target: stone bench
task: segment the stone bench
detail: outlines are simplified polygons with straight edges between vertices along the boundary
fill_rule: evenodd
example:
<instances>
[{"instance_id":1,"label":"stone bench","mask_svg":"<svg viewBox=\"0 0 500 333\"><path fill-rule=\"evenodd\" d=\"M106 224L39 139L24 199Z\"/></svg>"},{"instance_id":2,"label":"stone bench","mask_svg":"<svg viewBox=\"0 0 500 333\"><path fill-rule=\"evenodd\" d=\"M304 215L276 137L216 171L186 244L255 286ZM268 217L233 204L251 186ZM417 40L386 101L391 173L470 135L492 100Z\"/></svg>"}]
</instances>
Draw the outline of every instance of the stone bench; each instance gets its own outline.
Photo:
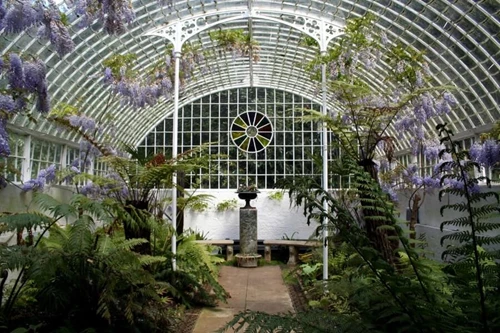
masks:
<instances>
[{"instance_id":1,"label":"stone bench","mask_svg":"<svg viewBox=\"0 0 500 333\"><path fill-rule=\"evenodd\" d=\"M321 244L321 242L315 241L286 240L285 240L264 240L265 250L264 249L265 257L265 261L271 261L271 245L282 246L288 246L289 250L289 259L287 263L289 265L296 265L298 261L298 253L297 248L302 247L319 247Z\"/></svg>"},{"instance_id":2,"label":"stone bench","mask_svg":"<svg viewBox=\"0 0 500 333\"><path fill-rule=\"evenodd\" d=\"M234 252L233 248L234 242L233 240L196 240L195 242L199 244L207 245L224 246L226 247L226 260L229 261L233 259Z\"/></svg>"}]
</instances>

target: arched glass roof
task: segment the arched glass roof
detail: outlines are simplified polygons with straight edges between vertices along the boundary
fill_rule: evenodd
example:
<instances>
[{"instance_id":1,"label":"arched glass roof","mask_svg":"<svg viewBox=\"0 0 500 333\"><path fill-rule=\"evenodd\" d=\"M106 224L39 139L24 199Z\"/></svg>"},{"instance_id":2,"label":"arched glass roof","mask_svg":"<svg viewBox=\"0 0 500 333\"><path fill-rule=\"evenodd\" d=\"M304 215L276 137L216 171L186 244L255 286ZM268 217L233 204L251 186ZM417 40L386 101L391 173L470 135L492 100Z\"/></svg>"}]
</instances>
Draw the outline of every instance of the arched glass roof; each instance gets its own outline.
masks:
<instances>
[{"instance_id":1,"label":"arched glass roof","mask_svg":"<svg viewBox=\"0 0 500 333\"><path fill-rule=\"evenodd\" d=\"M137 16L121 36L107 35L97 22L84 30L79 27L81 19L68 10L71 36L76 45L75 52L60 58L49 43L35 38L36 31L30 31L17 35L1 35L2 53L15 52L36 55L46 62L48 70L49 91L53 106L58 102L80 105L85 114L95 118L112 113L117 131L115 140L136 146L150 130L173 111L173 101L164 99L154 106L139 109L121 105L118 100L108 100L110 88L103 85L103 60L114 54L136 53L137 57L135 68L142 76L157 62L165 56L165 44L172 42L187 41L200 44L202 50L216 56L206 58L204 72L197 68L192 79L186 82L180 94L180 106L208 94L232 88L252 86L275 88L298 94L317 102L321 102L320 83L311 80L303 65L320 50L305 46L304 41L307 36L315 37L324 45L334 43L345 21L350 18L372 13L376 16L378 29L385 30L390 42L413 46L425 53L435 85L454 84L459 89L454 93L460 105L442 119L452 124L455 132L465 136L486 129L500 117L500 3L496 0L404 0L399 1L379 0L372 1L362 0L247 0L168 0L164 1L135 0L131 3ZM252 62L249 57L234 57L229 53L219 52L220 48L209 36L209 31L241 28L258 42L260 61ZM33 123L24 117L19 116L11 120L12 126L45 133L66 140L74 140L73 134L59 131L54 125L44 121ZM372 76L365 76L366 81L383 89L385 83ZM335 101L329 100L330 109L336 109ZM429 123L428 130L432 130L435 124ZM61 8L66 8L64 3L60 3Z\"/></svg>"}]
</instances>

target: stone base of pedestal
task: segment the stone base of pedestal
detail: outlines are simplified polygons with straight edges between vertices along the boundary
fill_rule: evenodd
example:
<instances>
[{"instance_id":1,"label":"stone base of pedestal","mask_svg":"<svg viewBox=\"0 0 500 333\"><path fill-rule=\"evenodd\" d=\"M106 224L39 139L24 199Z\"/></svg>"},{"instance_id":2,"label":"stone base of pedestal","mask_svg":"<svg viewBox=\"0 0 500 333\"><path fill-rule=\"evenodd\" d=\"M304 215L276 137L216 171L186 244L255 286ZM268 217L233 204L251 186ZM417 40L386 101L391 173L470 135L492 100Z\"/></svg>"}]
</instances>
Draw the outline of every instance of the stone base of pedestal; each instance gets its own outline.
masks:
<instances>
[{"instance_id":1,"label":"stone base of pedestal","mask_svg":"<svg viewBox=\"0 0 500 333\"><path fill-rule=\"evenodd\" d=\"M258 261L262 256L258 254L253 255L249 254L236 254L235 256L237 261L237 265L238 267L249 268L254 268L258 266Z\"/></svg>"}]
</instances>

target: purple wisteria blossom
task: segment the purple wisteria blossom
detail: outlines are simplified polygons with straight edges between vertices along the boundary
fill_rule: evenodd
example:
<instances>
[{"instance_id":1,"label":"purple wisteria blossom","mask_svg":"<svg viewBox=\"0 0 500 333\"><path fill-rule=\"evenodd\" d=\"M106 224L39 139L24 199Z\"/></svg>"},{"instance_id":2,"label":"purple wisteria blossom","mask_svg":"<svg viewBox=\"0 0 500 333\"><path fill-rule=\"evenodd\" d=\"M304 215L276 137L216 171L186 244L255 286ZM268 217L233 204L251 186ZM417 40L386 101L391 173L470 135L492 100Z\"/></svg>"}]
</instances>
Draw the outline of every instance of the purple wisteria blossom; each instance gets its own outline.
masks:
<instances>
[{"instance_id":1,"label":"purple wisteria blossom","mask_svg":"<svg viewBox=\"0 0 500 333\"><path fill-rule=\"evenodd\" d=\"M39 28L37 35L46 39L50 40L51 44L56 47L56 51L61 57L72 52L76 46L72 40L68 30L60 20L58 16L51 15L50 13L45 13L43 21L44 25Z\"/></svg>"},{"instance_id":2,"label":"purple wisteria blossom","mask_svg":"<svg viewBox=\"0 0 500 333\"><path fill-rule=\"evenodd\" d=\"M422 87L424 85L422 72L418 70L415 73L415 85L418 87Z\"/></svg>"},{"instance_id":3,"label":"purple wisteria blossom","mask_svg":"<svg viewBox=\"0 0 500 333\"><path fill-rule=\"evenodd\" d=\"M382 190L389 195L391 201L396 202L398 202L398 197L394 189L394 186L392 186L389 184L382 184Z\"/></svg>"},{"instance_id":4,"label":"purple wisteria blossom","mask_svg":"<svg viewBox=\"0 0 500 333\"><path fill-rule=\"evenodd\" d=\"M15 109L16 105L12 97L8 95L6 95L0 94L0 111L5 111L3 112L9 113L13 112Z\"/></svg>"},{"instance_id":5,"label":"purple wisteria blossom","mask_svg":"<svg viewBox=\"0 0 500 333\"><path fill-rule=\"evenodd\" d=\"M413 154L419 153L418 145L425 139L425 132L423 127L428 120L433 117L449 113L452 107L456 106L457 104L456 100L451 93L445 91L439 100L435 98L429 93L427 92L413 99L406 109L402 110L401 114L396 117L394 123L398 138L402 139L405 133L409 134L412 139Z\"/></svg>"},{"instance_id":6,"label":"purple wisteria blossom","mask_svg":"<svg viewBox=\"0 0 500 333\"><path fill-rule=\"evenodd\" d=\"M7 12L5 7L4 2L3 0L0 0L0 30L3 29L4 29L4 25L3 21Z\"/></svg>"},{"instance_id":7,"label":"purple wisteria blossom","mask_svg":"<svg viewBox=\"0 0 500 333\"><path fill-rule=\"evenodd\" d=\"M9 139L8 134L6 128L7 121L6 118L2 117L2 115L0 115L0 155L1 157L5 157L9 156L11 152L9 144Z\"/></svg>"},{"instance_id":8,"label":"purple wisteria blossom","mask_svg":"<svg viewBox=\"0 0 500 333\"><path fill-rule=\"evenodd\" d=\"M436 101L436 111L437 115L441 115L448 114L451 110L450 105L443 99Z\"/></svg>"},{"instance_id":9,"label":"purple wisteria blossom","mask_svg":"<svg viewBox=\"0 0 500 333\"><path fill-rule=\"evenodd\" d=\"M400 133L401 137L403 132L407 131L414 126L415 122L415 120L405 115L406 116L401 116L395 121L394 125L397 132Z\"/></svg>"},{"instance_id":10,"label":"purple wisteria blossom","mask_svg":"<svg viewBox=\"0 0 500 333\"><path fill-rule=\"evenodd\" d=\"M46 71L45 64L41 60L37 60L33 62L26 62L23 64L24 82L24 88L31 92L38 92L46 90Z\"/></svg>"},{"instance_id":11,"label":"purple wisteria blossom","mask_svg":"<svg viewBox=\"0 0 500 333\"><path fill-rule=\"evenodd\" d=\"M472 160L484 166L488 167L492 167L499 163L500 163L500 144L497 140L488 139L481 144L475 143L470 149L469 153L471 160Z\"/></svg>"},{"instance_id":12,"label":"purple wisteria blossom","mask_svg":"<svg viewBox=\"0 0 500 333\"><path fill-rule=\"evenodd\" d=\"M442 154L441 159L436 164L433 168L433 173L437 175L439 174L443 171L447 171L447 172L451 171L451 167L447 166L443 168L442 167L443 164L447 162L452 161L452 157L451 154L447 153L443 153L445 154ZM442 171L440 170L443 169Z\"/></svg>"},{"instance_id":13,"label":"purple wisteria blossom","mask_svg":"<svg viewBox=\"0 0 500 333\"><path fill-rule=\"evenodd\" d=\"M424 75L428 76L432 75L431 74L428 63L426 62L424 62L421 67L422 69L422 73L423 71Z\"/></svg>"},{"instance_id":14,"label":"purple wisteria blossom","mask_svg":"<svg viewBox=\"0 0 500 333\"><path fill-rule=\"evenodd\" d=\"M455 98L450 92L446 91L443 94L443 100L451 107L456 107L458 104L457 100Z\"/></svg>"},{"instance_id":15,"label":"purple wisteria blossom","mask_svg":"<svg viewBox=\"0 0 500 333\"><path fill-rule=\"evenodd\" d=\"M428 161L432 161L438 159L440 151L442 151L446 147L440 143L438 139L434 139L432 140L427 140L423 141L423 153L426 158Z\"/></svg>"},{"instance_id":16,"label":"purple wisteria blossom","mask_svg":"<svg viewBox=\"0 0 500 333\"><path fill-rule=\"evenodd\" d=\"M79 191L80 193L81 194L85 196L90 196L92 197L98 194L99 192L99 187L95 185L94 184L92 181L88 181L85 185L81 187Z\"/></svg>"},{"instance_id":17,"label":"purple wisteria blossom","mask_svg":"<svg viewBox=\"0 0 500 333\"><path fill-rule=\"evenodd\" d=\"M381 172L387 172L391 170L390 163L386 160L388 159L381 159L377 165L378 170Z\"/></svg>"},{"instance_id":18,"label":"purple wisteria blossom","mask_svg":"<svg viewBox=\"0 0 500 333\"><path fill-rule=\"evenodd\" d=\"M103 81L106 84L111 84L113 82L113 78L112 71L109 67L105 68L104 76Z\"/></svg>"},{"instance_id":19,"label":"purple wisteria blossom","mask_svg":"<svg viewBox=\"0 0 500 333\"><path fill-rule=\"evenodd\" d=\"M465 186L465 182L463 180L451 179L445 179L444 184L442 184L446 187L459 190L463 190ZM468 182L468 188L471 193L478 193L480 192L480 188L478 184L474 182Z\"/></svg>"},{"instance_id":20,"label":"purple wisteria blossom","mask_svg":"<svg viewBox=\"0 0 500 333\"><path fill-rule=\"evenodd\" d=\"M48 166L48 168L40 170L36 178L29 180L23 184L21 188L23 192L34 190L33 191L43 190L46 184L51 183L56 179L56 171L57 169L55 165Z\"/></svg>"},{"instance_id":21,"label":"purple wisteria blossom","mask_svg":"<svg viewBox=\"0 0 500 333\"><path fill-rule=\"evenodd\" d=\"M75 13L81 17L80 23L82 27L86 27L93 23L97 19L102 25L105 32L111 35L124 33L126 29L125 24L131 23L135 18L135 14L131 2L128 0L105 0L101 2L97 2L89 0L76 0L74 4L75 8Z\"/></svg>"},{"instance_id":22,"label":"purple wisteria blossom","mask_svg":"<svg viewBox=\"0 0 500 333\"><path fill-rule=\"evenodd\" d=\"M82 115L71 115L67 117L67 119L72 127L80 128L85 131L91 131L95 130L97 125L96 124L95 120L86 116Z\"/></svg>"},{"instance_id":23,"label":"purple wisteria blossom","mask_svg":"<svg viewBox=\"0 0 500 333\"><path fill-rule=\"evenodd\" d=\"M7 74L9 85L12 89L18 89L20 90L24 88L24 75L23 64L21 59L18 54L14 53L10 53L9 57L10 61L10 65L9 70Z\"/></svg>"},{"instance_id":24,"label":"purple wisteria blossom","mask_svg":"<svg viewBox=\"0 0 500 333\"><path fill-rule=\"evenodd\" d=\"M39 12L35 9L30 0L21 0L17 1L12 1L7 4L6 13L1 23L7 33L18 33L23 31L27 29L40 22L40 16Z\"/></svg>"},{"instance_id":25,"label":"purple wisteria blossom","mask_svg":"<svg viewBox=\"0 0 500 333\"><path fill-rule=\"evenodd\" d=\"M382 45L386 46L387 44L388 46L389 41L386 33L384 32L382 32L381 35L381 41Z\"/></svg>"},{"instance_id":26,"label":"purple wisteria blossom","mask_svg":"<svg viewBox=\"0 0 500 333\"><path fill-rule=\"evenodd\" d=\"M479 159L482 152L482 149L483 147L481 143L476 142L470 147L469 151L469 155L471 160L477 162Z\"/></svg>"},{"instance_id":27,"label":"purple wisteria blossom","mask_svg":"<svg viewBox=\"0 0 500 333\"><path fill-rule=\"evenodd\" d=\"M97 199L104 197L113 197L119 199L123 199L129 197L129 192L127 187L122 178L115 172L111 172L106 175L107 182L103 184L97 184L89 180L85 185L80 188L80 194Z\"/></svg>"},{"instance_id":28,"label":"purple wisteria blossom","mask_svg":"<svg viewBox=\"0 0 500 333\"><path fill-rule=\"evenodd\" d=\"M433 191L435 189L441 188L440 181L437 177L430 176L426 176L422 178L422 183L424 187L426 192L429 193Z\"/></svg>"},{"instance_id":29,"label":"purple wisteria blossom","mask_svg":"<svg viewBox=\"0 0 500 333\"><path fill-rule=\"evenodd\" d=\"M23 62L19 55L10 52L9 57L9 67L7 71L8 86L11 90L11 95L15 97L15 108L10 112L22 110L26 105L26 100L29 96L29 94L34 94L36 97L36 107L39 112L46 113L50 110L50 100L48 94L46 75L45 65L42 61L37 59L31 62Z\"/></svg>"},{"instance_id":30,"label":"purple wisteria blossom","mask_svg":"<svg viewBox=\"0 0 500 333\"><path fill-rule=\"evenodd\" d=\"M19 33L24 31L33 27L39 27L37 36L43 38L48 39L55 48L58 54L62 56L73 51L75 46L67 28L62 21L58 6L51 0L34 2L29 0L8 1L6 8L4 7L2 2L1 7L5 13L3 16L0 9L0 25L6 33Z\"/></svg>"},{"instance_id":31,"label":"purple wisteria blossom","mask_svg":"<svg viewBox=\"0 0 500 333\"><path fill-rule=\"evenodd\" d=\"M141 108L157 104L160 98L170 99L174 93L174 70L172 60L173 54L165 58L165 64L156 69L153 73L144 79L140 80L130 76L126 67L120 68L119 74L113 74L113 70L105 67L103 80L104 84L111 85L113 91L121 97L121 105L129 105L135 108ZM186 81L191 77L196 66L206 59L195 51L187 51L180 59L180 88L183 89Z\"/></svg>"}]
</instances>

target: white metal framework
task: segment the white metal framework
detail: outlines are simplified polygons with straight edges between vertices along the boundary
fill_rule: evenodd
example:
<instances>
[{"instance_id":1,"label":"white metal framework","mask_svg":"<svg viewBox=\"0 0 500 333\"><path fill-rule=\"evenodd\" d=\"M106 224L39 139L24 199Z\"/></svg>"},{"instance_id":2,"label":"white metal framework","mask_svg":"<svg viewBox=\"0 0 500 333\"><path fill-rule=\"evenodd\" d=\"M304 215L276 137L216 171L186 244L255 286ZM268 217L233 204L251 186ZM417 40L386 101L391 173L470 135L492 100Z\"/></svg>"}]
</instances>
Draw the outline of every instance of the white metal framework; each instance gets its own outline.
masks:
<instances>
[{"instance_id":1,"label":"white metal framework","mask_svg":"<svg viewBox=\"0 0 500 333\"><path fill-rule=\"evenodd\" d=\"M303 109L320 110L319 105L298 95L274 89L254 88L240 88L215 93L201 98L179 109L179 128L178 141L179 152L187 151L202 144L213 143L210 148L210 153L216 156L209 170L202 170L197 174L192 174L186 183L190 186L199 186L203 188L224 189L236 189L239 184L253 184L261 188L273 188L276 180L284 177L301 176L306 175L316 177L321 184L321 169L316 167L312 156L320 157L322 152L322 137L317 125L298 121ZM234 119L249 110L258 111L265 115L271 123L273 130L273 138L268 147L257 152L244 152L237 147L231 138L231 125ZM162 153L170 157L172 145L172 117L166 117L149 132L139 146L139 151L146 156ZM337 178L334 185L341 185Z\"/></svg>"},{"instance_id":2,"label":"white metal framework","mask_svg":"<svg viewBox=\"0 0 500 333\"><path fill-rule=\"evenodd\" d=\"M385 30L391 42L414 47L424 52L433 77L432 85L454 84L457 88L456 95L460 106L437 122L447 121L458 136L470 137L491 127L500 117L500 3L495 0L232 0L136 0L132 2L137 18L122 36L105 36L97 23L85 29L77 28L80 20L73 12L67 12L76 49L73 53L60 59L49 44L34 38L35 29L15 36L0 35L1 55L11 52L36 55L46 62L48 69L49 90L53 103L61 102L76 104L89 116L98 119L108 114L113 114L116 132L104 131L103 136L114 134L114 142L137 146L161 120L173 116L170 124L163 120L164 132L172 131L172 155L177 154L177 130L179 110L202 97L233 89L253 87L276 89L299 95L322 106L322 112L342 112L338 104L326 94L324 82L313 81L303 66L320 52L324 52L340 33L346 19L372 13L377 17L377 29ZM153 107L138 109L121 105L117 99L110 99L111 90L102 85L103 66L102 61L112 55L132 53L137 55L136 68L141 79L165 54L165 46L167 39L173 44L176 73L179 73L179 60L184 42L196 43L208 55L203 66L208 72L195 67L194 78L181 87L176 79L174 98L162 101ZM41 119L36 124L22 115L11 120L10 126L25 135L22 144L16 140L12 161L25 180L48 163L67 164L75 134L60 131L55 125ZM250 57L234 57L225 53L210 37L209 32L215 30L244 29L260 46L258 63ZM383 89L386 84L375 75L363 77L367 84ZM323 187L327 188L327 146L323 143ZM401 155L410 148L409 142L405 140L396 143ZM318 48L304 46L306 36L317 40ZM37 137L41 132L48 141L61 140L60 144L40 142ZM435 123L430 122L425 130L433 132ZM383 73L387 67L383 63L376 71ZM327 133L323 130L321 142L326 143ZM294 162L301 161L293 152L291 157ZM283 143L284 154L289 148ZM264 179L264 186L269 186L269 181ZM228 174L228 187L232 180ZM223 184L218 178L217 187ZM175 194L173 204L175 216ZM61 10L66 7L60 2Z\"/></svg>"},{"instance_id":3,"label":"white metal framework","mask_svg":"<svg viewBox=\"0 0 500 333\"><path fill-rule=\"evenodd\" d=\"M2 35L0 40L3 54L13 51L37 55L47 62L49 71L48 77L53 103L60 101L75 104L78 100L86 113L96 118L105 113L113 112L118 130L116 140L136 146L151 128L173 110L173 101L163 101L153 108L137 109L121 106L118 100L106 109L105 104L109 90L102 85L102 60L113 54L137 53L138 57L136 68L146 72L153 63L164 56L165 39L145 35L153 30L165 31L166 27L177 26L189 36L189 41L200 43L203 49L218 55L218 46L209 38L208 31L216 29L248 29L261 48L259 62L253 63L243 56L235 60L225 53L209 60L210 73L204 75L195 70L195 79L186 84L180 95L180 106L207 94L222 90L253 85L281 89L299 94L317 102L321 102L320 83L311 81L301 65L320 51L303 46L304 36L309 33L326 42L326 35L317 34L323 24L338 29L346 19L370 12L378 17L377 26L386 31L390 41L414 46L425 51L436 84L454 83L459 89L456 94L461 105L443 120L451 123L456 133L480 131L500 117L500 36L500 6L496 0L436 0L432 1L414 0L405 1L327 0L212 1L208 0L190 1L173 0L162 6L155 0L132 1L138 17L122 36L106 36L97 24L83 30L78 28L79 18L68 12L71 24L72 37L78 46L73 53L60 59L48 44L33 38L35 31L13 36ZM19 126L69 140L75 139L72 133L59 133L56 127L44 122L30 123L27 118L19 117L12 121ZM375 77L366 76L368 83L384 87ZM335 109L334 101L328 100L331 110ZM399 148L404 149L409 144L401 142ZM427 130L434 128L432 122Z\"/></svg>"}]
</instances>

